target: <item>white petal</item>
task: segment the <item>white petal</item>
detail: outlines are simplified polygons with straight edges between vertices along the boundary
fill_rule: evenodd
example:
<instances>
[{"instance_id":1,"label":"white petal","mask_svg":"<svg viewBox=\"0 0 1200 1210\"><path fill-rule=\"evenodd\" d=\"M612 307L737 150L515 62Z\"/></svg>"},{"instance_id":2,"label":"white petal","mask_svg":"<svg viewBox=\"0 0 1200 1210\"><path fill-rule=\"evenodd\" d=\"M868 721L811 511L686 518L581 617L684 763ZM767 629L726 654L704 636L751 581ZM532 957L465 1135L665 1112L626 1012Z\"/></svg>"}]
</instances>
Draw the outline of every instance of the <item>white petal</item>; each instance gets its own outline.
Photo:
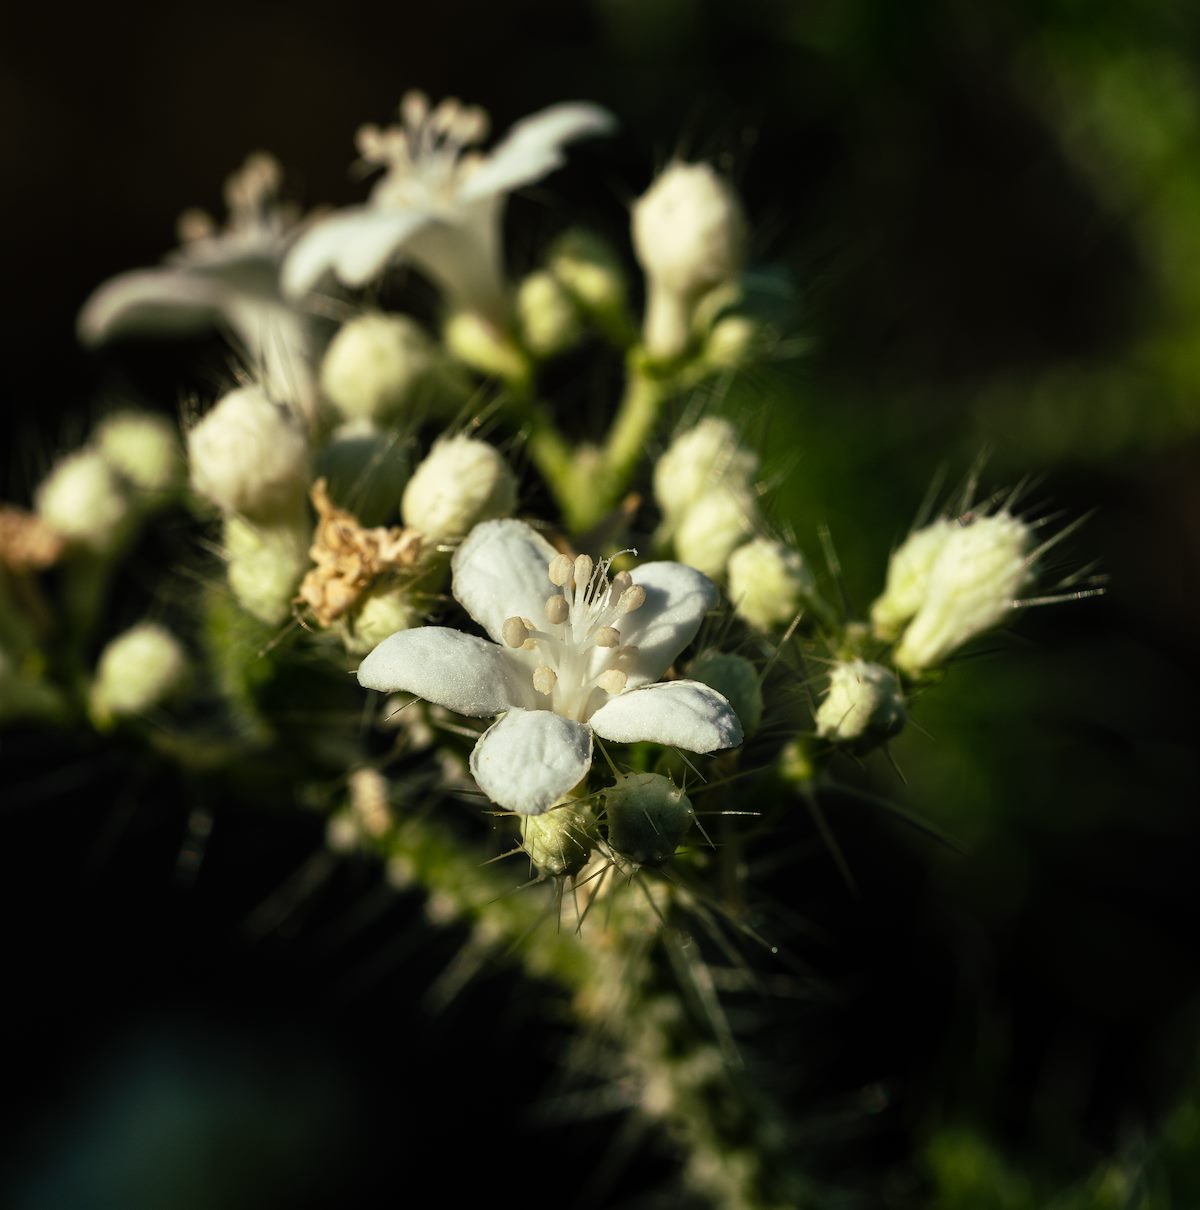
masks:
<instances>
[{"instance_id":1,"label":"white petal","mask_svg":"<svg viewBox=\"0 0 1200 1210\"><path fill-rule=\"evenodd\" d=\"M646 563L631 570L632 581L646 589L646 600L640 608L624 617L616 624L624 643L638 647L639 656L636 667L630 670L629 688L660 680L675 658L694 638L708 610L716 604L718 595L715 586L705 575L680 563L665 561Z\"/></svg>"},{"instance_id":2,"label":"white petal","mask_svg":"<svg viewBox=\"0 0 1200 1210\"><path fill-rule=\"evenodd\" d=\"M420 211L388 210L359 206L344 209L315 224L298 239L289 252L283 264L282 283L284 293L291 297L299 297L309 292L326 272L334 272L339 280L349 286L362 286L380 273L408 239L430 221L430 215Z\"/></svg>"},{"instance_id":3,"label":"white petal","mask_svg":"<svg viewBox=\"0 0 1200 1210\"><path fill-rule=\"evenodd\" d=\"M529 677L501 648L480 638L447 628L425 627L393 633L365 657L358 671L358 680L364 687L390 693L407 692L463 715L482 717L494 715L529 699L533 687L526 693L521 683Z\"/></svg>"},{"instance_id":4,"label":"white petal","mask_svg":"<svg viewBox=\"0 0 1200 1210\"><path fill-rule=\"evenodd\" d=\"M514 616L528 618L539 625L544 621L544 602L555 590L548 577L549 562L557 553L549 542L524 522L507 519L484 522L476 526L455 553L452 562L452 594L497 643L503 643L504 620Z\"/></svg>"},{"instance_id":5,"label":"white petal","mask_svg":"<svg viewBox=\"0 0 1200 1210\"><path fill-rule=\"evenodd\" d=\"M98 344L119 335L144 333L163 334L192 332L220 323L225 316L224 308L230 296L223 282L215 277L173 268L137 270L118 275L99 287L86 301L77 320L78 337L86 344Z\"/></svg>"},{"instance_id":6,"label":"white petal","mask_svg":"<svg viewBox=\"0 0 1200 1210\"><path fill-rule=\"evenodd\" d=\"M727 700L715 690L698 682L673 680L626 692L610 700L590 717L589 723L597 735L621 743L648 741L679 747L693 752L704 753L735 746L744 739L741 724Z\"/></svg>"},{"instance_id":7,"label":"white petal","mask_svg":"<svg viewBox=\"0 0 1200 1210\"><path fill-rule=\"evenodd\" d=\"M513 709L486 731L475 746L470 759L470 768L479 786L497 804L524 815L540 815L586 776L591 764L593 743L591 730L586 726L545 710Z\"/></svg>"},{"instance_id":8,"label":"white petal","mask_svg":"<svg viewBox=\"0 0 1200 1210\"><path fill-rule=\"evenodd\" d=\"M516 123L483 163L467 180L458 192L459 200L466 201L513 190L540 179L564 163L563 145L582 137L610 133L616 126L614 116L598 106L582 102L569 102L551 106Z\"/></svg>"}]
</instances>

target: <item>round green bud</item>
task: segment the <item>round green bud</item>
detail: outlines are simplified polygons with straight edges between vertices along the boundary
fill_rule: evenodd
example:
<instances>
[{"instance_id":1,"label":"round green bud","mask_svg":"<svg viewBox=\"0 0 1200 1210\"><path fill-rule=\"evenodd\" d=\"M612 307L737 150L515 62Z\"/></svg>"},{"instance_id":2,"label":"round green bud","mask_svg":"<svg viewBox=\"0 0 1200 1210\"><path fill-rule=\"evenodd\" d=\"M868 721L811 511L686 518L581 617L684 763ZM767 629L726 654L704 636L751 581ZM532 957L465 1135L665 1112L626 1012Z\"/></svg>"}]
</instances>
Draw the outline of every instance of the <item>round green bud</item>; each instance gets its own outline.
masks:
<instances>
[{"instance_id":1,"label":"round green bud","mask_svg":"<svg viewBox=\"0 0 1200 1210\"><path fill-rule=\"evenodd\" d=\"M131 500L128 492L105 458L94 448L86 448L61 458L35 491L35 503L38 514L48 526L68 541L98 550L107 550L119 542L131 517Z\"/></svg>"},{"instance_id":2,"label":"round green bud","mask_svg":"<svg viewBox=\"0 0 1200 1210\"><path fill-rule=\"evenodd\" d=\"M749 360L760 328L753 320L741 315L730 315L717 320L710 330L704 348L705 358L710 365L718 369L732 369L744 364Z\"/></svg>"},{"instance_id":3,"label":"round green bud","mask_svg":"<svg viewBox=\"0 0 1200 1210\"><path fill-rule=\"evenodd\" d=\"M484 375L498 378L506 382L527 383L530 375L530 367L525 355L504 331L488 320L472 311L458 311L448 318L443 329L443 336L446 346L454 357Z\"/></svg>"},{"instance_id":4,"label":"round green bud","mask_svg":"<svg viewBox=\"0 0 1200 1210\"><path fill-rule=\"evenodd\" d=\"M148 412L124 411L107 416L97 428L94 439L96 447L111 467L138 490L151 493L164 493L177 486L182 478L183 466L182 450L175 425L163 417Z\"/></svg>"},{"instance_id":5,"label":"round green bud","mask_svg":"<svg viewBox=\"0 0 1200 1210\"><path fill-rule=\"evenodd\" d=\"M91 691L91 710L98 721L141 715L155 708L179 691L186 679L188 664L186 652L172 633L160 625L148 622L137 625L110 641L101 653Z\"/></svg>"},{"instance_id":6,"label":"round green bud","mask_svg":"<svg viewBox=\"0 0 1200 1210\"><path fill-rule=\"evenodd\" d=\"M268 625L277 625L289 617L298 585L310 562L309 549L311 534L307 524L256 525L240 517L233 516L226 519L224 530L228 581L235 598L246 611Z\"/></svg>"},{"instance_id":7,"label":"round green bud","mask_svg":"<svg viewBox=\"0 0 1200 1210\"><path fill-rule=\"evenodd\" d=\"M816 714L817 736L860 749L886 742L901 730L906 720L904 700L897 678L890 670L878 664L856 659L834 665L828 690Z\"/></svg>"},{"instance_id":8,"label":"round green bud","mask_svg":"<svg viewBox=\"0 0 1200 1210\"><path fill-rule=\"evenodd\" d=\"M324 477L330 497L334 503L352 513L364 527L386 524L395 518L408 476L409 462L407 447L395 432L379 430L371 421L350 421L336 428L317 458L317 477Z\"/></svg>"},{"instance_id":9,"label":"round green bud","mask_svg":"<svg viewBox=\"0 0 1200 1210\"><path fill-rule=\"evenodd\" d=\"M517 480L500 453L486 442L463 435L438 441L414 473L403 493L402 514L405 525L414 528L435 541L462 539L478 522L512 515L517 503Z\"/></svg>"},{"instance_id":10,"label":"round green bud","mask_svg":"<svg viewBox=\"0 0 1200 1210\"><path fill-rule=\"evenodd\" d=\"M760 725L763 712L763 698L758 672L749 660L737 654L721 652L715 649L705 649L694 658L686 670L689 677L714 689L725 697L741 721L744 735L748 738Z\"/></svg>"},{"instance_id":11,"label":"round green bud","mask_svg":"<svg viewBox=\"0 0 1200 1210\"><path fill-rule=\"evenodd\" d=\"M669 861L695 816L689 798L666 777L655 773L618 775L616 784L603 792L609 844L615 852L639 865L657 866Z\"/></svg>"},{"instance_id":12,"label":"round green bud","mask_svg":"<svg viewBox=\"0 0 1200 1210\"><path fill-rule=\"evenodd\" d=\"M531 274L522 281L517 291L516 304L521 333L526 346L536 357L547 358L562 353L577 343L582 333L581 318L577 307L568 292L553 274L543 271Z\"/></svg>"},{"instance_id":13,"label":"round green bud","mask_svg":"<svg viewBox=\"0 0 1200 1210\"><path fill-rule=\"evenodd\" d=\"M343 640L347 651L355 655L365 655L392 634L422 624L423 612L414 602L409 589L393 588L368 595L342 629Z\"/></svg>"},{"instance_id":14,"label":"round green bud","mask_svg":"<svg viewBox=\"0 0 1200 1210\"><path fill-rule=\"evenodd\" d=\"M566 233L554 243L547 260L547 267L569 292L583 309L593 314L607 316L623 314L627 292L626 280L619 259L606 243L588 231L577 229Z\"/></svg>"},{"instance_id":15,"label":"round green bud","mask_svg":"<svg viewBox=\"0 0 1200 1210\"><path fill-rule=\"evenodd\" d=\"M784 543L759 536L737 548L728 558L728 594L738 615L754 628L766 631L789 624L803 605L815 596L815 581L801 553Z\"/></svg>"},{"instance_id":16,"label":"round green bud","mask_svg":"<svg viewBox=\"0 0 1200 1210\"><path fill-rule=\"evenodd\" d=\"M369 313L354 318L342 326L332 340L321 363L320 376L321 387L330 401L346 418L383 421L402 412L412 402L434 363L437 349L430 337L418 323L404 315Z\"/></svg>"},{"instance_id":17,"label":"round green bud","mask_svg":"<svg viewBox=\"0 0 1200 1210\"><path fill-rule=\"evenodd\" d=\"M523 848L541 875L549 877L558 877L578 873L587 863L597 840L595 819L590 809L567 800L538 816L520 816L520 828Z\"/></svg>"}]
</instances>

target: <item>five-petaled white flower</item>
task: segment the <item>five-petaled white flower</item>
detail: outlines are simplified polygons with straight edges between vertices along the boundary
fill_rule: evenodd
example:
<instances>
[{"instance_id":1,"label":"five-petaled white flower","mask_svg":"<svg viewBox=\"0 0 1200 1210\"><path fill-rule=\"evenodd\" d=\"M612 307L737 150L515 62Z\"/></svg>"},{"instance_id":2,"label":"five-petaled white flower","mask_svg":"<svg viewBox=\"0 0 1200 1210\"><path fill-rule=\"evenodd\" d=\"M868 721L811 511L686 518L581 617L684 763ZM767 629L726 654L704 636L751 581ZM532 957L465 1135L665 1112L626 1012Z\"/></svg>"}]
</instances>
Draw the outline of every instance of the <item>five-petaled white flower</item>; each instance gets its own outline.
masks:
<instances>
[{"instance_id":1,"label":"five-petaled white flower","mask_svg":"<svg viewBox=\"0 0 1200 1210\"><path fill-rule=\"evenodd\" d=\"M610 131L615 121L598 106L580 102L556 104L517 123L489 155L470 150L487 136L488 120L484 110L448 98L432 109L423 93L412 91L403 98L399 111L403 124L382 129L370 124L359 129L356 143L364 164L384 170L367 204L342 209L311 229L292 249L284 268L284 288L292 297L307 294L327 271L348 287L361 287L375 278L400 254L434 278L455 305L503 325L508 309L500 246L502 208L507 193L540 179L564 163L563 146L578 138Z\"/></svg>"},{"instance_id":2,"label":"five-petaled white flower","mask_svg":"<svg viewBox=\"0 0 1200 1210\"><path fill-rule=\"evenodd\" d=\"M93 346L121 336L203 332L210 328L226 329L238 342L252 369L272 398L291 404L310 419L316 406L315 356L322 339L323 321L298 309L281 294L280 273L285 252L299 231L298 209L279 200L282 170L274 157L260 151L249 156L241 169L230 175L225 184L228 224L220 230L206 212L190 209L178 221L182 247L168 257L162 266L122 273L101 285L86 301L77 321L79 337Z\"/></svg>"},{"instance_id":3,"label":"five-petaled white flower","mask_svg":"<svg viewBox=\"0 0 1200 1210\"><path fill-rule=\"evenodd\" d=\"M522 521L500 520L478 524L453 557L453 594L493 642L444 627L426 627L394 633L365 658L357 675L363 686L387 692L407 692L473 718L504 714L478 740L469 763L478 785L496 803L524 815L542 814L585 777L592 763L593 734L620 743L651 741L704 753L737 745L742 739L741 723L725 698L704 684L683 680L658 683L676 656L690 643L717 594L711 582L697 571L675 562L651 562L609 578L609 562L558 554L544 538Z\"/></svg>"}]
</instances>

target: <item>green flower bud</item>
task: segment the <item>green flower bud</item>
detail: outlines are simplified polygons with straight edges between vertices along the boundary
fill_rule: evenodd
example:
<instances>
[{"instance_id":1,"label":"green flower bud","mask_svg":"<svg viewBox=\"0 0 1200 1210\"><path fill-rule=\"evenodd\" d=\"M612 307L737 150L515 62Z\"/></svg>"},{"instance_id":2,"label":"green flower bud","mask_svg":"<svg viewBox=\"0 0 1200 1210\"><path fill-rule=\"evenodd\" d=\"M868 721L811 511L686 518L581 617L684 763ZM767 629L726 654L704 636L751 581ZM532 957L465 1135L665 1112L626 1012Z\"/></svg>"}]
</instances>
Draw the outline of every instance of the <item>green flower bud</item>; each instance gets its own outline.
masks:
<instances>
[{"instance_id":1,"label":"green flower bud","mask_svg":"<svg viewBox=\"0 0 1200 1210\"><path fill-rule=\"evenodd\" d=\"M728 558L728 594L738 615L756 629L767 631L789 624L805 602L815 598L815 581L802 555L784 543L759 536L737 548Z\"/></svg>"},{"instance_id":2,"label":"green flower bud","mask_svg":"<svg viewBox=\"0 0 1200 1210\"><path fill-rule=\"evenodd\" d=\"M558 877L577 873L587 864L597 840L595 817L589 808L568 800L553 807L541 815L520 817L520 827L523 847L540 874L547 877Z\"/></svg>"},{"instance_id":3,"label":"green flower bud","mask_svg":"<svg viewBox=\"0 0 1200 1210\"><path fill-rule=\"evenodd\" d=\"M744 364L749 360L759 333L759 326L752 320L742 315L729 315L718 320L709 331L704 350L705 360L716 369L732 369Z\"/></svg>"},{"instance_id":4,"label":"green flower bud","mask_svg":"<svg viewBox=\"0 0 1200 1210\"><path fill-rule=\"evenodd\" d=\"M122 539L131 519L131 499L127 490L102 454L97 449L85 448L61 459L37 488L35 499L37 512L49 527L69 541L98 550L109 550Z\"/></svg>"},{"instance_id":5,"label":"green flower bud","mask_svg":"<svg viewBox=\"0 0 1200 1210\"><path fill-rule=\"evenodd\" d=\"M166 628L154 623L141 623L111 640L100 654L90 700L93 717L102 724L116 718L136 716L149 712L179 691L186 679L188 668L187 656L181 644Z\"/></svg>"},{"instance_id":6,"label":"green flower bud","mask_svg":"<svg viewBox=\"0 0 1200 1210\"><path fill-rule=\"evenodd\" d=\"M297 587L310 561L308 553L311 535L308 525L297 519L293 524L256 525L240 517L227 517L224 529L228 581L235 598L246 611L268 625L277 625L290 616Z\"/></svg>"},{"instance_id":7,"label":"green flower bud","mask_svg":"<svg viewBox=\"0 0 1200 1210\"><path fill-rule=\"evenodd\" d=\"M351 618L342 626L342 634L346 649L350 654L365 655L390 635L420 625L423 619L423 612L413 601L410 589L394 588L368 595Z\"/></svg>"},{"instance_id":8,"label":"green flower bud","mask_svg":"<svg viewBox=\"0 0 1200 1210\"><path fill-rule=\"evenodd\" d=\"M566 233L553 245L547 260L547 267L569 292L582 309L600 319L624 321L627 285L619 259L608 245L589 232L577 229Z\"/></svg>"},{"instance_id":9,"label":"green flower bud","mask_svg":"<svg viewBox=\"0 0 1200 1210\"><path fill-rule=\"evenodd\" d=\"M748 659L733 653L724 653L714 649L705 649L694 658L687 669L688 677L711 687L727 699L741 722L745 737L749 737L760 725L763 712L763 698L758 672Z\"/></svg>"},{"instance_id":10,"label":"green flower bud","mask_svg":"<svg viewBox=\"0 0 1200 1210\"><path fill-rule=\"evenodd\" d=\"M548 272L538 272L527 276L518 288L516 302L521 331L526 346L536 357L547 358L562 353L577 343L582 333L581 318L578 309L569 294L555 276Z\"/></svg>"},{"instance_id":11,"label":"green flower bud","mask_svg":"<svg viewBox=\"0 0 1200 1210\"><path fill-rule=\"evenodd\" d=\"M515 476L499 452L486 442L463 436L439 440L424 461L416 469L403 494L402 513L405 525L416 529L435 541L448 541L463 537L480 521L510 516L516 507L517 487Z\"/></svg>"},{"instance_id":12,"label":"green flower bud","mask_svg":"<svg viewBox=\"0 0 1200 1210\"><path fill-rule=\"evenodd\" d=\"M327 349L320 368L321 387L334 406L347 418L381 422L398 415L412 402L435 362L436 346L422 327L407 316L377 313L369 313L354 318L340 328Z\"/></svg>"},{"instance_id":13,"label":"green flower bud","mask_svg":"<svg viewBox=\"0 0 1200 1210\"><path fill-rule=\"evenodd\" d=\"M450 316L443 329L443 336L446 346L454 357L484 375L498 378L505 382L523 384L528 382L531 370L525 355L506 333L488 320L472 311L459 311Z\"/></svg>"},{"instance_id":14,"label":"green flower bud","mask_svg":"<svg viewBox=\"0 0 1200 1210\"><path fill-rule=\"evenodd\" d=\"M94 438L97 449L114 470L136 488L149 493L164 493L177 486L182 479L183 465L182 451L176 427L163 417L148 412L124 411L106 417L98 427Z\"/></svg>"},{"instance_id":15,"label":"green flower bud","mask_svg":"<svg viewBox=\"0 0 1200 1210\"><path fill-rule=\"evenodd\" d=\"M823 738L862 749L887 741L901 730L906 719L904 700L897 678L890 670L878 664L858 659L836 664L831 674L829 688L816 714L816 732Z\"/></svg>"},{"instance_id":16,"label":"green flower bud","mask_svg":"<svg viewBox=\"0 0 1200 1210\"><path fill-rule=\"evenodd\" d=\"M638 865L657 866L669 861L695 816L689 798L666 777L655 773L617 775L616 784L604 791L608 841L613 850Z\"/></svg>"},{"instance_id":17,"label":"green flower bud","mask_svg":"<svg viewBox=\"0 0 1200 1210\"><path fill-rule=\"evenodd\" d=\"M320 451L317 461L317 477L324 477L329 494L334 503L352 513L364 527L386 524L395 518L408 476L409 463L408 450L395 432L379 430L369 421L351 421L340 426L331 434L328 444Z\"/></svg>"}]
</instances>

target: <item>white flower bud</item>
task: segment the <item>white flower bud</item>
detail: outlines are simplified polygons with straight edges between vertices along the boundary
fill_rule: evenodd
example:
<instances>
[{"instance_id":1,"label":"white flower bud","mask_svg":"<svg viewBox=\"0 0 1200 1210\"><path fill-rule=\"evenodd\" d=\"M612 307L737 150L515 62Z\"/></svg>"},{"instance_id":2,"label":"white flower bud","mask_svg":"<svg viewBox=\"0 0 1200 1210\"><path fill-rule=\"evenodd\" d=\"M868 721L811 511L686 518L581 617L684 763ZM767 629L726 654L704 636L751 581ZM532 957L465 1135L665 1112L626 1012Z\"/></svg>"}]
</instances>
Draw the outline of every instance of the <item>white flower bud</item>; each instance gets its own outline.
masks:
<instances>
[{"instance_id":1,"label":"white flower bud","mask_svg":"<svg viewBox=\"0 0 1200 1210\"><path fill-rule=\"evenodd\" d=\"M619 260L610 248L596 236L586 230L572 230L560 237L553 246L547 259L547 267L569 292L581 308L594 315L606 318L623 318L627 291L625 277Z\"/></svg>"},{"instance_id":2,"label":"white flower bud","mask_svg":"<svg viewBox=\"0 0 1200 1210\"><path fill-rule=\"evenodd\" d=\"M239 514L264 523L294 509L306 491L309 472L307 439L293 415L271 401L260 387L248 386L227 393L187 435L192 488L227 514Z\"/></svg>"},{"instance_id":3,"label":"white flower bud","mask_svg":"<svg viewBox=\"0 0 1200 1210\"><path fill-rule=\"evenodd\" d=\"M930 569L924 600L893 654L898 668L915 675L938 664L964 643L1002 621L1011 611L1015 599L1033 577L1028 558L1034 542L1031 528L1005 511L954 526Z\"/></svg>"},{"instance_id":4,"label":"white flower bud","mask_svg":"<svg viewBox=\"0 0 1200 1210\"><path fill-rule=\"evenodd\" d=\"M653 476L654 496L661 510L668 519L677 519L718 483L726 483L738 489L750 490L759 468L758 455L740 445L734 426L727 419L707 416L692 428L677 435L655 465Z\"/></svg>"},{"instance_id":5,"label":"white flower bud","mask_svg":"<svg viewBox=\"0 0 1200 1210\"><path fill-rule=\"evenodd\" d=\"M897 678L890 670L878 664L856 659L836 664L832 672L828 690L816 714L816 731L819 736L836 742L866 746L885 741L899 732L906 719L904 701Z\"/></svg>"},{"instance_id":6,"label":"white flower bud","mask_svg":"<svg viewBox=\"0 0 1200 1210\"><path fill-rule=\"evenodd\" d=\"M101 550L110 548L120 540L131 517L131 500L127 491L107 461L97 449L85 448L61 459L37 488L35 495L36 509L42 520L53 530L67 540Z\"/></svg>"},{"instance_id":7,"label":"white flower bud","mask_svg":"<svg viewBox=\"0 0 1200 1210\"><path fill-rule=\"evenodd\" d=\"M147 412L123 411L105 418L98 427L94 438L96 446L109 465L135 487L145 492L162 493L174 488L182 478L183 460L177 431L174 425L163 417Z\"/></svg>"},{"instance_id":8,"label":"white flower bud","mask_svg":"<svg viewBox=\"0 0 1200 1210\"><path fill-rule=\"evenodd\" d=\"M142 623L126 631L109 642L101 653L91 691L91 709L98 722L144 714L161 704L182 687L188 670L187 656L181 644L169 630L155 623Z\"/></svg>"},{"instance_id":9,"label":"white flower bud","mask_svg":"<svg viewBox=\"0 0 1200 1210\"><path fill-rule=\"evenodd\" d=\"M758 672L752 663L743 656L707 648L697 655L688 666L687 673L689 678L710 686L725 697L739 718L746 738L757 730L762 720L764 704Z\"/></svg>"},{"instance_id":10,"label":"white flower bud","mask_svg":"<svg viewBox=\"0 0 1200 1210\"><path fill-rule=\"evenodd\" d=\"M687 796L666 777L654 772L618 776L616 784L603 792L609 845L618 853L639 865L656 866L669 861L694 818L694 812Z\"/></svg>"},{"instance_id":11,"label":"white flower bud","mask_svg":"<svg viewBox=\"0 0 1200 1210\"><path fill-rule=\"evenodd\" d=\"M409 591L397 588L368 595L343 630L343 639L347 652L356 655L365 655L390 635L420 624L423 619L423 611L415 604Z\"/></svg>"},{"instance_id":12,"label":"white flower bud","mask_svg":"<svg viewBox=\"0 0 1200 1210\"><path fill-rule=\"evenodd\" d=\"M891 555L884 592L871 606L871 617L875 633L881 639L894 639L904 625L917 613L925 598L931 570L947 540L954 531L954 524L943 517L912 533Z\"/></svg>"},{"instance_id":13,"label":"white flower bud","mask_svg":"<svg viewBox=\"0 0 1200 1210\"><path fill-rule=\"evenodd\" d=\"M540 815L520 817L520 828L523 848L540 873L548 877L558 877L577 873L586 865L597 840L595 820L590 808L568 801L557 805Z\"/></svg>"},{"instance_id":14,"label":"white flower bud","mask_svg":"<svg viewBox=\"0 0 1200 1210\"><path fill-rule=\"evenodd\" d=\"M409 404L434 363L435 346L420 324L403 315L369 313L354 318L340 328L325 353L320 370L321 387L331 402L346 418L382 421L398 414Z\"/></svg>"},{"instance_id":15,"label":"white flower bud","mask_svg":"<svg viewBox=\"0 0 1200 1210\"><path fill-rule=\"evenodd\" d=\"M235 598L246 611L268 625L277 625L289 617L298 585L309 564L310 529L298 520L291 524L256 525L240 517L233 516L226 519L224 530L228 581Z\"/></svg>"},{"instance_id":16,"label":"white flower bud","mask_svg":"<svg viewBox=\"0 0 1200 1210\"><path fill-rule=\"evenodd\" d=\"M789 624L806 602L816 597L815 580L801 553L782 542L759 536L737 548L728 558L728 595L737 613L751 626L764 631Z\"/></svg>"},{"instance_id":17,"label":"white flower bud","mask_svg":"<svg viewBox=\"0 0 1200 1210\"><path fill-rule=\"evenodd\" d=\"M402 513L404 523L438 542L464 537L480 521L510 516L517 505L517 486L515 476L497 450L485 442L464 436L439 440L424 461L416 469L403 494Z\"/></svg>"},{"instance_id":18,"label":"white flower bud","mask_svg":"<svg viewBox=\"0 0 1200 1210\"><path fill-rule=\"evenodd\" d=\"M721 483L703 494L684 514L674 535L675 552L679 560L715 580L723 579L731 554L753 534L758 520L756 499L750 492Z\"/></svg>"},{"instance_id":19,"label":"white flower bud","mask_svg":"<svg viewBox=\"0 0 1200 1210\"><path fill-rule=\"evenodd\" d=\"M525 278L518 288L516 300L517 313L525 345L536 357L545 358L561 353L577 343L582 333L581 317L575 304L564 287L552 273L542 271L534 273Z\"/></svg>"},{"instance_id":20,"label":"white flower bud","mask_svg":"<svg viewBox=\"0 0 1200 1210\"><path fill-rule=\"evenodd\" d=\"M707 362L718 369L733 369L747 362L759 333L759 327L754 320L742 315L730 315L717 320L709 332L704 351Z\"/></svg>"},{"instance_id":21,"label":"white flower bud","mask_svg":"<svg viewBox=\"0 0 1200 1210\"><path fill-rule=\"evenodd\" d=\"M670 164L634 206L632 228L635 251L647 277L647 307L644 328L644 345L654 357L669 358L677 356L685 349L690 333L692 309L700 293L738 274L742 265L747 228L741 206L731 187L708 164Z\"/></svg>"}]
</instances>

